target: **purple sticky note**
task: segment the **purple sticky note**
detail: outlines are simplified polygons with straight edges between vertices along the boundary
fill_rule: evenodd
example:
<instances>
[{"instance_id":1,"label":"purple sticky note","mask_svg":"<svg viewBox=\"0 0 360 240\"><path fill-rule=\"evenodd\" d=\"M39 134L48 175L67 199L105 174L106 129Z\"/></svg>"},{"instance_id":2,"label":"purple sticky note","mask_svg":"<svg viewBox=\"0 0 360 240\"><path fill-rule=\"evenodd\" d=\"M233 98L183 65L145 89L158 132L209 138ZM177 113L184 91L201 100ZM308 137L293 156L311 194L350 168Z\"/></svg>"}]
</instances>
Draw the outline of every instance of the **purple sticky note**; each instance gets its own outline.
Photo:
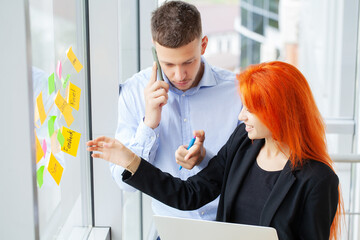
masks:
<instances>
[{"instance_id":1,"label":"purple sticky note","mask_svg":"<svg viewBox=\"0 0 360 240\"><path fill-rule=\"evenodd\" d=\"M59 80L60 79L61 80L62 69L62 65L60 60L59 60L57 65L56 72Z\"/></svg>"},{"instance_id":2,"label":"purple sticky note","mask_svg":"<svg viewBox=\"0 0 360 240\"><path fill-rule=\"evenodd\" d=\"M44 157L46 155L47 147L45 139L43 140L42 149L44 153Z\"/></svg>"}]
</instances>

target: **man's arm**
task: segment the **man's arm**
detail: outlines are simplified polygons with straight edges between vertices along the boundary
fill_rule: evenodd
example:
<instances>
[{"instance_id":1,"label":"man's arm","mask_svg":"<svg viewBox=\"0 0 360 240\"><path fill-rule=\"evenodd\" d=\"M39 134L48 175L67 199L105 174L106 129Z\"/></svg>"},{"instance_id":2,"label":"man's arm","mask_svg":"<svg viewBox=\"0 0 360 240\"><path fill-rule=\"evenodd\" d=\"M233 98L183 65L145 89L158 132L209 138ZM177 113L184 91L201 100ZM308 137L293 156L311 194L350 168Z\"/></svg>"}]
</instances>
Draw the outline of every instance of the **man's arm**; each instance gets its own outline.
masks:
<instances>
[{"instance_id":1,"label":"man's arm","mask_svg":"<svg viewBox=\"0 0 360 240\"><path fill-rule=\"evenodd\" d=\"M118 124L115 137L140 157L152 163L153 163L159 143L158 138L159 134L159 130L158 126L161 118L161 107L166 104L167 100L168 84L164 82L156 81L156 64L152 69L152 73L149 81L143 92L138 88L144 85L133 85L129 84L122 87L119 98L118 107ZM122 167L110 164L110 169L113 177L117 184L124 190L134 190L126 184L125 185L121 179L121 175L124 170ZM141 82L149 76L140 73L132 77L136 79L129 79L129 81L136 81Z\"/></svg>"}]
</instances>

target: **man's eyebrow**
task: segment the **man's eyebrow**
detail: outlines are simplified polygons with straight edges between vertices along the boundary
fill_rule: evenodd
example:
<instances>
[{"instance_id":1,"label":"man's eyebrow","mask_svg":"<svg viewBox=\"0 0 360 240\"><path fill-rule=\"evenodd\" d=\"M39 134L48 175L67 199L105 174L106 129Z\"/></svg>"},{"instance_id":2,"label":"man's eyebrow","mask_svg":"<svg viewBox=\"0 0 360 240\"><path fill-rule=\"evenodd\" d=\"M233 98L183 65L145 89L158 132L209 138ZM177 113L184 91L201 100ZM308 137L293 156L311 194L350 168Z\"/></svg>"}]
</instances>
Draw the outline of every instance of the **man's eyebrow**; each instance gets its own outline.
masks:
<instances>
[{"instance_id":1,"label":"man's eyebrow","mask_svg":"<svg viewBox=\"0 0 360 240\"><path fill-rule=\"evenodd\" d=\"M175 63L164 61L163 61L159 59L159 61L160 61L165 64L169 64L173 65ZM196 58L194 57L191 58L183 62L182 63L182 64L188 62L192 61Z\"/></svg>"}]
</instances>

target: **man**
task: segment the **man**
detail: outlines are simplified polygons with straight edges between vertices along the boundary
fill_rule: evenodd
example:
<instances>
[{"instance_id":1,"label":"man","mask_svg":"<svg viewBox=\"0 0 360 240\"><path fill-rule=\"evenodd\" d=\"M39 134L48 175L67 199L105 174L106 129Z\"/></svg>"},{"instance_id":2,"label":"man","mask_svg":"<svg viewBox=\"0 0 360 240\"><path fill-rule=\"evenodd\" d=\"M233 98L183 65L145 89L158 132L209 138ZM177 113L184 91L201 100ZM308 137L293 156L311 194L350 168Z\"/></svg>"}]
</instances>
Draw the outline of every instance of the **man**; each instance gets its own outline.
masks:
<instances>
[{"instance_id":1,"label":"man","mask_svg":"<svg viewBox=\"0 0 360 240\"><path fill-rule=\"evenodd\" d=\"M179 1L171 1L165 3L153 12L151 22L152 36L162 70L164 81L157 80L157 68L155 62L153 67L139 72L122 84L118 104L118 127L116 133L116 138L138 155L164 171L185 180L206 167L209 161L225 143L228 138L238 124L237 117L241 109L241 103L235 85L235 75L231 72L210 66L202 56L205 52L208 41L207 36L202 37L202 32L200 14L193 5ZM215 220L218 198L212 202L195 211L181 211L167 206L155 200L152 203L154 214L208 220ZM112 176L122 189L127 190L132 189L121 181L124 169L117 165L111 165ZM195 144L187 151L188 144L195 134L196 138ZM204 131L194 131L200 129Z\"/></svg>"}]
</instances>

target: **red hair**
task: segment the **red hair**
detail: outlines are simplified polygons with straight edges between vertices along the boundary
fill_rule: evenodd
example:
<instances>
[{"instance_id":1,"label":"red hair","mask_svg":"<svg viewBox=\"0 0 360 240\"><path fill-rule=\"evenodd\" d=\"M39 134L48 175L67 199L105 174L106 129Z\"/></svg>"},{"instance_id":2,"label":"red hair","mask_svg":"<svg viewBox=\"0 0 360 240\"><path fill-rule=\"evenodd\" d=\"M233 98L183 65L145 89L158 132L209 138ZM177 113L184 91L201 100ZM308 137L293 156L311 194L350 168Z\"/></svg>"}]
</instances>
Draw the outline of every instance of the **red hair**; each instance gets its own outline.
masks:
<instances>
[{"instance_id":1,"label":"red hair","mask_svg":"<svg viewBox=\"0 0 360 240\"><path fill-rule=\"evenodd\" d=\"M277 61L249 66L244 72L237 75L240 93L244 104L252 113L256 115L263 124L271 131L273 139L282 144L286 144L290 150L290 158L293 168L303 166L305 159L312 159L323 163L329 166L333 171L333 162L330 157L327 150L325 132L325 123L317 107L309 85L302 73L295 67L287 63ZM340 231L340 215L343 210L343 203L339 186L339 198L337 211L330 229L330 239L337 239L337 235Z\"/></svg>"}]
</instances>

